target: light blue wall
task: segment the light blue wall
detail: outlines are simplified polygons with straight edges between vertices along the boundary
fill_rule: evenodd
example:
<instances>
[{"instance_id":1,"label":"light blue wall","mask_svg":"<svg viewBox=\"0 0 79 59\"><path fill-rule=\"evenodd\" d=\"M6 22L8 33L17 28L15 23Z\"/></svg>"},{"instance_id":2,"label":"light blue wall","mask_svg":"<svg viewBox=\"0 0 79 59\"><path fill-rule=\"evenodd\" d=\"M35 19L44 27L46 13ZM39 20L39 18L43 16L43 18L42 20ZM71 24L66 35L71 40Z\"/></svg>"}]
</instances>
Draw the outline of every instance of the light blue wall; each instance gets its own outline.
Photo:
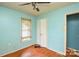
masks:
<instances>
[{"instance_id":1,"label":"light blue wall","mask_svg":"<svg viewBox=\"0 0 79 59\"><path fill-rule=\"evenodd\" d=\"M48 48L52 49L53 50L59 51L60 52L64 52L64 24L65 18L64 18L65 16L64 15L68 13L74 12L79 10L79 3L75 4L74 4L70 6L65 7L52 11L53 10L49 11L47 12L49 13L42 14L39 16L37 16L35 17L28 14L20 13L22 12L14 11L14 10L2 7L0 7L0 54L3 54L7 52L15 50L21 48L28 46L29 44L36 43L36 20L34 19L38 19L39 20L43 18L46 18L48 22ZM32 39L31 41L21 42L20 43L21 36L20 38L21 28L21 22L20 24L21 18L20 20L21 16L28 18L31 18L32 20L32 25L33 23L32 28L32 36L33 34Z\"/></svg>"},{"instance_id":2,"label":"light blue wall","mask_svg":"<svg viewBox=\"0 0 79 59\"><path fill-rule=\"evenodd\" d=\"M9 9L4 7L0 7L0 55L13 51L18 50L16 49L27 47L28 45L36 43L36 23L35 19L37 19L35 17L27 13L27 14L19 12L15 10ZM25 18L33 20L32 21L32 39L29 41L21 42L21 17L25 17Z\"/></svg>"},{"instance_id":3,"label":"light blue wall","mask_svg":"<svg viewBox=\"0 0 79 59\"><path fill-rule=\"evenodd\" d=\"M79 3L77 3L75 4L61 8L53 11L52 10L47 12L48 13L42 14L39 16L38 15L38 20L45 18L47 19L48 23L48 48L49 48L56 51L60 52L64 52L64 28L65 18L65 14L66 14L77 11L79 10Z\"/></svg>"},{"instance_id":4,"label":"light blue wall","mask_svg":"<svg viewBox=\"0 0 79 59\"><path fill-rule=\"evenodd\" d=\"M79 14L74 14L76 15L69 15L67 18L68 23L67 21L68 25L67 26L67 34L68 32L67 36L68 34L67 38L68 36L67 43L68 41L67 47L72 48L78 50L79 50Z\"/></svg>"}]
</instances>

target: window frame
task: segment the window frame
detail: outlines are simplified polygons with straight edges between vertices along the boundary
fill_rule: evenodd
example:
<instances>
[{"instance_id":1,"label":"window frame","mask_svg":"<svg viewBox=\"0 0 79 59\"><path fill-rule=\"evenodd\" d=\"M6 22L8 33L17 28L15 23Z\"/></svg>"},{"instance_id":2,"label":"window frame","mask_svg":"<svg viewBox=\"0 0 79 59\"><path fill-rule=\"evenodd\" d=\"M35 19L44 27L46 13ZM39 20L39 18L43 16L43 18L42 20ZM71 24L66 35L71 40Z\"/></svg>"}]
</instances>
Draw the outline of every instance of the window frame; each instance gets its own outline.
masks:
<instances>
[{"instance_id":1,"label":"window frame","mask_svg":"<svg viewBox=\"0 0 79 59\"><path fill-rule=\"evenodd\" d=\"M27 41L31 40L32 36L32 20L30 19L26 19L28 18L21 17L21 41ZM29 32L31 34L24 37L22 37L23 35L22 36L23 31L22 27L23 25L23 21L27 21L25 22L29 21L30 23ZM25 38L26 38L26 39L25 40Z\"/></svg>"}]
</instances>

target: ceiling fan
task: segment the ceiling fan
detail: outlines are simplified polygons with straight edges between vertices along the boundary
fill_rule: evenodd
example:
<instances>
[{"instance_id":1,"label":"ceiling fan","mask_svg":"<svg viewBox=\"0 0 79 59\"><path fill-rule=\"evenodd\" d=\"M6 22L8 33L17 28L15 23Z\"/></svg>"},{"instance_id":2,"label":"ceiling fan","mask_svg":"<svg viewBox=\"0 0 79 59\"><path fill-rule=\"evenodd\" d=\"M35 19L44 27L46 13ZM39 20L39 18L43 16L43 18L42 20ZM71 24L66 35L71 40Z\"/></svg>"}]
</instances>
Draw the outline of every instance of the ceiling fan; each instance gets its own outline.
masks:
<instances>
[{"instance_id":1,"label":"ceiling fan","mask_svg":"<svg viewBox=\"0 0 79 59\"><path fill-rule=\"evenodd\" d=\"M30 2L28 3L20 4L20 6L23 6L31 4L33 8L33 10L36 10L38 12L41 10L39 9L38 4L49 4L51 2Z\"/></svg>"}]
</instances>

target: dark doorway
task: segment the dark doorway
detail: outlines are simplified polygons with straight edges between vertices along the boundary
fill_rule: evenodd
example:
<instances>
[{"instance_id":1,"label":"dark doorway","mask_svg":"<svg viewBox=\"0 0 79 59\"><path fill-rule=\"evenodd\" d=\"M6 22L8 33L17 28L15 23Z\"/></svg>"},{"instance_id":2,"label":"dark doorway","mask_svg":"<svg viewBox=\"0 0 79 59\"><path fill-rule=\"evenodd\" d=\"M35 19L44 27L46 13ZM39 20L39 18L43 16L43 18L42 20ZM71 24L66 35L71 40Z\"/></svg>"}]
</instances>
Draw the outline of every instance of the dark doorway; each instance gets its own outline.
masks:
<instances>
[{"instance_id":1,"label":"dark doorway","mask_svg":"<svg viewBox=\"0 0 79 59\"><path fill-rule=\"evenodd\" d=\"M68 48L72 48L78 50L79 50L79 13L74 14L68 15L67 16L67 46Z\"/></svg>"}]
</instances>

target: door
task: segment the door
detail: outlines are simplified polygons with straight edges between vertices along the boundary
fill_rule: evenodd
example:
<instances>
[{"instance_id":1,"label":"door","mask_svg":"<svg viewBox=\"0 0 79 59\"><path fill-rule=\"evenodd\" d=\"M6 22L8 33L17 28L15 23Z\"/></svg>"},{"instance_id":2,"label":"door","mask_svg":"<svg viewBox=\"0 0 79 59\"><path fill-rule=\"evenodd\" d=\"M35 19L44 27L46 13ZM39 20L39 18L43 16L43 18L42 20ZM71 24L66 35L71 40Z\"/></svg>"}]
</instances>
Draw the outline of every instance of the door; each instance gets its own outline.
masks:
<instances>
[{"instance_id":1,"label":"door","mask_svg":"<svg viewBox=\"0 0 79 59\"><path fill-rule=\"evenodd\" d=\"M44 47L47 47L47 20L45 19L40 19L42 20L38 20L37 25L37 44L39 44Z\"/></svg>"}]
</instances>

